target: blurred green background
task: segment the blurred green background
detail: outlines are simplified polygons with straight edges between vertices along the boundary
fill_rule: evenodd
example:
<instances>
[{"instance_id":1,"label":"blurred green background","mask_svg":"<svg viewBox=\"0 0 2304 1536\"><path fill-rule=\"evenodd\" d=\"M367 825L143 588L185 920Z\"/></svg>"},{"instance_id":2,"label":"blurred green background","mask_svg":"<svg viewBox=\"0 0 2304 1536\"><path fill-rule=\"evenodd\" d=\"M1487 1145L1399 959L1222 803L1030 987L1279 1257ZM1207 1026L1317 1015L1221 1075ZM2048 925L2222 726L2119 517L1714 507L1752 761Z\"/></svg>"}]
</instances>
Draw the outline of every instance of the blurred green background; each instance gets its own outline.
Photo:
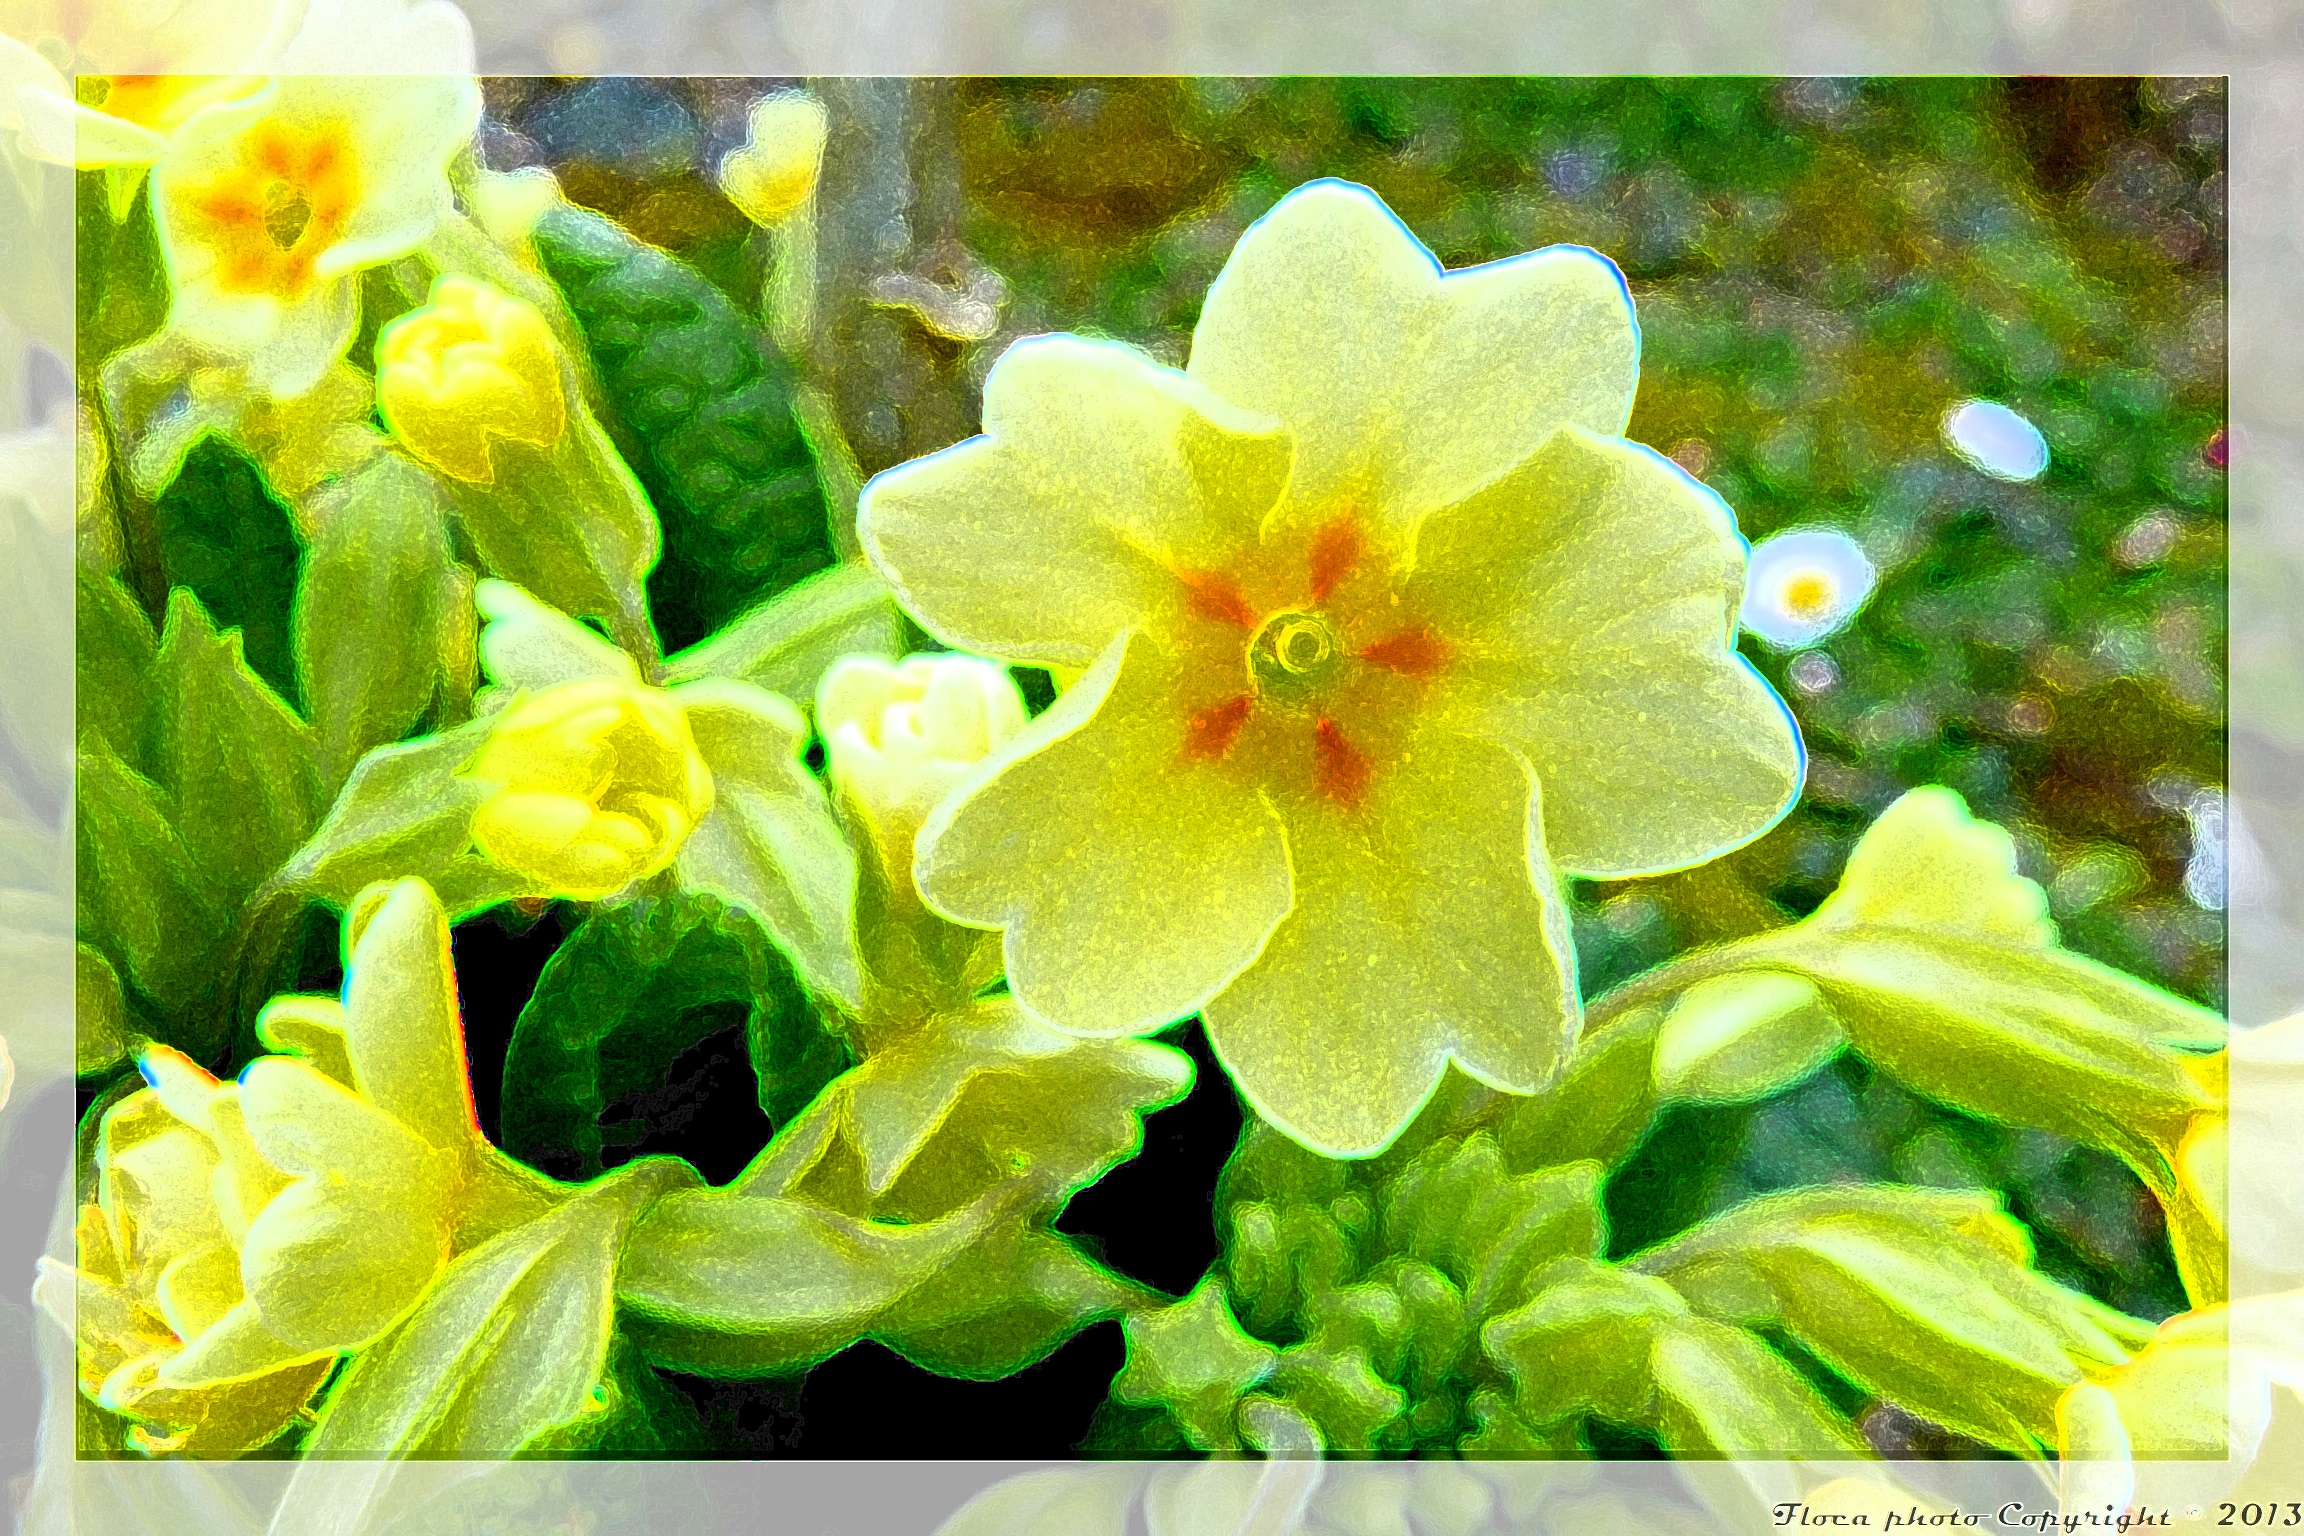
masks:
<instances>
[{"instance_id":1,"label":"blurred green background","mask_svg":"<svg viewBox=\"0 0 2304 1536\"><path fill-rule=\"evenodd\" d=\"M1324 175L1370 185L1451 268L1567 241L1598 248L1627 273L1644 336L1632 436L1670 454L1727 499L1749 539L1812 524L1857 538L1881 573L1878 591L1853 624L1796 657L1743 643L1796 712L1812 758L1798 810L1759 842L1703 869L1662 879L1581 885L1574 898L1588 994L1681 951L1803 915L1829 890L1863 826L1907 787L1943 782L2011 832L2074 948L2217 1007L2223 1006L2225 106L2221 80L1876 80L491 80L483 151L492 168L550 165L569 195L691 263L745 308L757 305L771 245L715 191L712 172L762 91L805 84L826 99L833 127L816 208L817 304L791 361L832 413L865 475L972 433L983 374L1013 338L1055 329L1117 337L1181 365L1201 297L1243 229L1294 185ZM1673 1112L1609 1192L1620 1252L1761 1190L1845 1177L1998 1187L2040 1236L2044 1268L2129 1310L2156 1318L2182 1305L2153 1201L2111 1158L1939 1110L1846 1060L1769 1103ZM2004 402L2042 429L2053 458L2029 484L1991 479L1951 452L1940 430L1946 409L1970 397Z\"/></svg>"}]
</instances>

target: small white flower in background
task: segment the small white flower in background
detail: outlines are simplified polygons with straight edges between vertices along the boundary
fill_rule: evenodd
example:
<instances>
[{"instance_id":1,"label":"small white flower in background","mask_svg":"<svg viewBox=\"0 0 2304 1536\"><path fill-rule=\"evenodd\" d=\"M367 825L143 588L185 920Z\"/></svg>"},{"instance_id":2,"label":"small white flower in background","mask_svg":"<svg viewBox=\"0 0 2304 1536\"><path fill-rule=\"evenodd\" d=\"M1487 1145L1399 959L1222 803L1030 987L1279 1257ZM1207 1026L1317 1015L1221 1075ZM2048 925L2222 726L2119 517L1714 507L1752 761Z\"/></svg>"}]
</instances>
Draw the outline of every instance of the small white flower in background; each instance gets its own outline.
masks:
<instances>
[{"instance_id":1,"label":"small white flower in background","mask_svg":"<svg viewBox=\"0 0 2304 1536\"><path fill-rule=\"evenodd\" d=\"M15 1077L13 1061L7 1049L5 1038L0 1036L0 1109L4 1109L8 1101Z\"/></svg>"},{"instance_id":2,"label":"small white flower in background","mask_svg":"<svg viewBox=\"0 0 2304 1536\"><path fill-rule=\"evenodd\" d=\"M827 672L818 690L818 723L827 745L829 774L836 789L860 804L883 848L909 872L911 836L933 808L970 769L1021 731L1027 718L1020 694L1004 667L969 655L936 653L915 655L895 664L870 656L844 657Z\"/></svg>"},{"instance_id":3,"label":"small white flower in background","mask_svg":"<svg viewBox=\"0 0 2304 1536\"><path fill-rule=\"evenodd\" d=\"M2031 422L2005 405L1985 400L1967 400L1947 410L1942 426L1947 442L1961 458L1986 474L2008 481L2029 481L2040 475L2049 463L2049 448L2043 435Z\"/></svg>"},{"instance_id":4,"label":"small white flower in background","mask_svg":"<svg viewBox=\"0 0 2304 1536\"><path fill-rule=\"evenodd\" d=\"M1784 532L1753 546L1740 624L1776 649L1795 649L1811 645L1845 625L1869 596L1875 583L1875 569L1855 541L1837 530L1803 529Z\"/></svg>"},{"instance_id":5,"label":"small white flower in background","mask_svg":"<svg viewBox=\"0 0 2304 1536\"><path fill-rule=\"evenodd\" d=\"M2208 911L2224 911L2228 898L2228 803L2223 791L2209 787L2193 794L2184 806L2189 825L2192 847L2184 878L2184 889L2194 904Z\"/></svg>"}]
</instances>

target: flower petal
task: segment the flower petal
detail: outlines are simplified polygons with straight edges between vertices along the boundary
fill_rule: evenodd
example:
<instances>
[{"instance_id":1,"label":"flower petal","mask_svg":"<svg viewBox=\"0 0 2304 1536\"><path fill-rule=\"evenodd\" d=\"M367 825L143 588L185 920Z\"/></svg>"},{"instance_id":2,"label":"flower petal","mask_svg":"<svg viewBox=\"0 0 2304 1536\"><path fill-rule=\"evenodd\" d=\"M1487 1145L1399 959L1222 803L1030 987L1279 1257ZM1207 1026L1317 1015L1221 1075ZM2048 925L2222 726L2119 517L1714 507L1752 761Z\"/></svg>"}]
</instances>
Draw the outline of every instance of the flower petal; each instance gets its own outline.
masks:
<instances>
[{"instance_id":1,"label":"flower petal","mask_svg":"<svg viewBox=\"0 0 2304 1536\"><path fill-rule=\"evenodd\" d=\"M443 1184L447 1171L431 1147L397 1119L298 1060L267 1055L254 1061L242 1072L240 1102L249 1135L265 1161L300 1178L327 1178L389 1188Z\"/></svg>"},{"instance_id":2,"label":"flower petal","mask_svg":"<svg viewBox=\"0 0 2304 1536\"><path fill-rule=\"evenodd\" d=\"M241 1255L242 1279L267 1331L297 1351L358 1349L384 1332L416 1302L448 1258L448 1237L440 1217L442 1191L417 1179L408 1186L327 1184L301 1179L267 1205L248 1231Z\"/></svg>"},{"instance_id":3,"label":"flower petal","mask_svg":"<svg viewBox=\"0 0 2304 1536\"><path fill-rule=\"evenodd\" d=\"M1322 522L1343 502L1365 501L1398 526L1446 505L1522 462L1557 426L1572 423L1616 435L1629 419L1637 370L1637 333L1622 276L1607 259L1580 247L1556 247L1444 275L1437 260L1367 188L1320 180L1291 193L1244 234L1207 296L1192 342L1189 375L1235 405L1278 416L1297 442L1288 506Z\"/></svg>"},{"instance_id":4,"label":"flower petal","mask_svg":"<svg viewBox=\"0 0 2304 1536\"><path fill-rule=\"evenodd\" d=\"M1237 410L1179 373L1120 345L1058 335L1021 340L1005 352L986 379L982 436L881 474L865 489L858 526L866 550L916 616L955 647L1015 660L1085 668L1123 628L1181 604L1177 569L1225 566L1248 543L1287 482L1291 450L1272 422Z\"/></svg>"},{"instance_id":5,"label":"flower petal","mask_svg":"<svg viewBox=\"0 0 2304 1536\"><path fill-rule=\"evenodd\" d=\"M1544 1083L1575 1037L1580 1013L1564 902L1543 850L1538 789L1525 761L1506 749L1436 727L1421 731L1404 754L1379 768L1358 811L1307 810L1291 818L1288 830L1297 904L1255 963L1204 1010L1210 1043L1242 1093L1260 1114L1300 1142L1332 1156L1366 1156L1382 1150L1412 1121L1453 1059L1470 1075L1511 1092L1530 1092Z\"/></svg>"},{"instance_id":6,"label":"flower petal","mask_svg":"<svg viewBox=\"0 0 2304 1536\"><path fill-rule=\"evenodd\" d=\"M266 1328L254 1303L243 1298L159 1369L155 1380L158 1387L188 1390L213 1387L274 1372L332 1351L300 1351L280 1340ZM234 1270L234 1293L238 1293L238 1273Z\"/></svg>"},{"instance_id":7,"label":"flower petal","mask_svg":"<svg viewBox=\"0 0 2304 1536\"><path fill-rule=\"evenodd\" d=\"M1429 520L1421 530L1406 598L1464 653L1446 676L1449 704L1528 755L1545 789L1547 847L1560 870L1601 877L1650 874L1702 863L1763 833L1791 807L1803 779L1805 753L1783 701L1731 645L1745 551L1726 506L1671 462L1637 445L1570 427L1562 430L1513 474Z\"/></svg>"},{"instance_id":8,"label":"flower petal","mask_svg":"<svg viewBox=\"0 0 2304 1536\"><path fill-rule=\"evenodd\" d=\"M604 678L635 685L641 681L637 666L630 657L590 629L512 583L492 578L479 582L474 590L476 605L485 622L479 641L480 658L492 683L501 688L539 690L586 678Z\"/></svg>"},{"instance_id":9,"label":"flower petal","mask_svg":"<svg viewBox=\"0 0 2304 1536\"><path fill-rule=\"evenodd\" d=\"M461 1153L472 1149L479 1135L471 1097L446 915L430 887L420 880L408 879L370 887L355 899L345 917L346 1046L360 1094L436 1148Z\"/></svg>"},{"instance_id":10,"label":"flower petal","mask_svg":"<svg viewBox=\"0 0 2304 1536\"><path fill-rule=\"evenodd\" d=\"M229 1244L220 1241L175 1258L160 1274L154 1297L168 1326L181 1338L190 1340L209 1327L241 1300L241 1289L237 1254Z\"/></svg>"},{"instance_id":11,"label":"flower petal","mask_svg":"<svg viewBox=\"0 0 2304 1536\"><path fill-rule=\"evenodd\" d=\"M1190 714L1175 693L1175 665L1142 635L1131 632L1112 642L1090 671L1005 748L981 762L927 820L919 836L915 873L924 896L942 914L958 922L1007 929L1004 942L1011 991L1026 1008L1060 1028L1091 1035L1150 1030L1191 1014L1254 960L1291 905L1288 857L1278 818L1253 788L1212 765L1184 760Z\"/></svg>"}]
</instances>

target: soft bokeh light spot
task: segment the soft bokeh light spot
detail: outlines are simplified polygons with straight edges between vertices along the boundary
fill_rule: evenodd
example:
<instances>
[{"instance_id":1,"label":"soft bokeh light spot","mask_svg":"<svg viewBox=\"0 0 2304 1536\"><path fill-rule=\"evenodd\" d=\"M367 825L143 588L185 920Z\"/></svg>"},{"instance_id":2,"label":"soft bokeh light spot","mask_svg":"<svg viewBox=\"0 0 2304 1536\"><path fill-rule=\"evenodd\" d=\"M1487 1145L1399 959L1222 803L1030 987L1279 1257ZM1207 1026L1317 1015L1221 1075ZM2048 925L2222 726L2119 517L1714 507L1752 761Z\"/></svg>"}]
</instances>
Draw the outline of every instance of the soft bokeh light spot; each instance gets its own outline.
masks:
<instances>
[{"instance_id":1,"label":"soft bokeh light spot","mask_svg":"<svg viewBox=\"0 0 2304 1536\"><path fill-rule=\"evenodd\" d=\"M1944 418L1943 430L1947 442L1964 460L1985 473L2001 479L2020 482L2035 479L2046 469L2050 457L2047 441L2035 425L2009 407L1996 402L1971 399L1952 408Z\"/></svg>"}]
</instances>

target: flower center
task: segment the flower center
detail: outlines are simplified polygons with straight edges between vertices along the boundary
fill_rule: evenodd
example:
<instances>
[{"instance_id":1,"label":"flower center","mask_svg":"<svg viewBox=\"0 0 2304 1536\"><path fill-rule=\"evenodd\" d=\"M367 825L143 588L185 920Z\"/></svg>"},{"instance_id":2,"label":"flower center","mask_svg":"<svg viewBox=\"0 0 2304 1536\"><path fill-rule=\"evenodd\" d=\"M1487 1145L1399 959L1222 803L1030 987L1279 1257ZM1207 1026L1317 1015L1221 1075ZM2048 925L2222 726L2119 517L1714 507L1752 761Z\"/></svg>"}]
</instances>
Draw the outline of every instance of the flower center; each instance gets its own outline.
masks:
<instances>
[{"instance_id":1,"label":"flower center","mask_svg":"<svg viewBox=\"0 0 2304 1536\"><path fill-rule=\"evenodd\" d=\"M1333 674L1343 654L1335 632L1323 615L1300 611L1286 611L1268 618L1258 629L1249 647L1250 671L1260 693L1286 703L1305 700Z\"/></svg>"},{"instance_id":2,"label":"flower center","mask_svg":"<svg viewBox=\"0 0 2304 1536\"><path fill-rule=\"evenodd\" d=\"M1797 574L1788 581L1784 590L1784 607L1796 618L1812 621L1826 616L1833 606L1836 595L1833 582L1825 574L1810 571Z\"/></svg>"},{"instance_id":3,"label":"flower center","mask_svg":"<svg viewBox=\"0 0 2304 1536\"><path fill-rule=\"evenodd\" d=\"M312 285L317 258L341 238L357 206L361 190L357 154L344 127L335 123L260 123L241 144L239 161L211 182L183 193L198 238L215 252L217 284L228 292L269 294L293 302Z\"/></svg>"}]
</instances>

